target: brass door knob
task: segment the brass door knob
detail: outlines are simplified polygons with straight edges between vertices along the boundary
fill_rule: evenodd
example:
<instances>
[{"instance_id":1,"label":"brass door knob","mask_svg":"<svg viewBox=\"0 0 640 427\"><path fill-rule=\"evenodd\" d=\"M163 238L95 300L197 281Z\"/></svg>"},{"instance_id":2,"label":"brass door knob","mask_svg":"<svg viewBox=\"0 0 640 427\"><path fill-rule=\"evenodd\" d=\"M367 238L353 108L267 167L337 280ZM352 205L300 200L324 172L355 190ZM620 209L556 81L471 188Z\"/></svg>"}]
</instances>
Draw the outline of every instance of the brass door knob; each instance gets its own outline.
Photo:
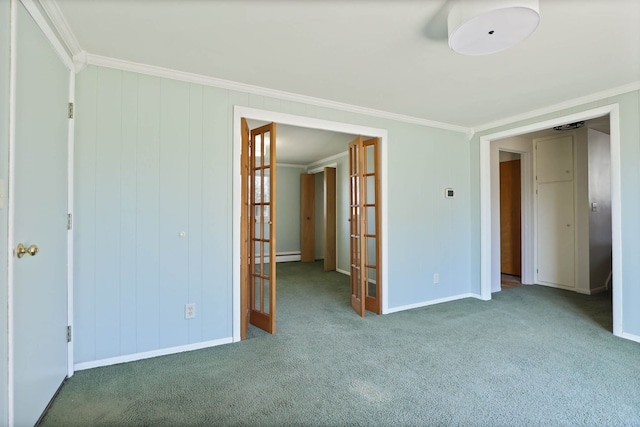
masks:
<instances>
[{"instance_id":1,"label":"brass door knob","mask_svg":"<svg viewBox=\"0 0 640 427\"><path fill-rule=\"evenodd\" d=\"M17 246L16 250L16 254L18 258L22 258L25 254L30 254L28 255L34 256L39 252L39 248L34 244L30 245L28 248L26 247L21 243Z\"/></svg>"}]
</instances>

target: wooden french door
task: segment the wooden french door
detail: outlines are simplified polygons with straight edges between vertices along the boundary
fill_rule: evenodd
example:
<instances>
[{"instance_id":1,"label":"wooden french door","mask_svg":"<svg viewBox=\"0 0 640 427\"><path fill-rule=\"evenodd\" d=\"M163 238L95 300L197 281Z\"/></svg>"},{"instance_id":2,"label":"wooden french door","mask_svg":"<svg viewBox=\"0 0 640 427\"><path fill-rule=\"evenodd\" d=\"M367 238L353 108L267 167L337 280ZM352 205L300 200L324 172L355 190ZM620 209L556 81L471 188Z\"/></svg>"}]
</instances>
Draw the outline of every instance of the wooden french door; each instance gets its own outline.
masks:
<instances>
[{"instance_id":1,"label":"wooden french door","mask_svg":"<svg viewBox=\"0 0 640 427\"><path fill-rule=\"evenodd\" d=\"M351 291L351 307L364 318L366 310L381 314L380 236L380 221L379 217L380 195L379 172L379 140L375 138L364 141L360 135L349 144L349 171L350 193L349 213L350 231L350 269Z\"/></svg>"},{"instance_id":2,"label":"wooden french door","mask_svg":"<svg viewBox=\"0 0 640 427\"><path fill-rule=\"evenodd\" d=\"M243 120L243 151L242 155L243 169L243 191L247 191L243 197L242 222L241 227L246 230L241 232L241 239L244 247L241 251L242 260L241 277L245 293L241 298L241 311L244 303L248 306L248 310L242 311L241 316L246 326L246 314L248 311L248 322L272 334L276 333L276 214L275 206L276 194L276 152L275 148L276 134L276 125L272 123L250 131ZM241 335L246 333L246 327L241 325L242 330ZM245 271L243 266L248 266Z\"/></svg>"}]
</instances>

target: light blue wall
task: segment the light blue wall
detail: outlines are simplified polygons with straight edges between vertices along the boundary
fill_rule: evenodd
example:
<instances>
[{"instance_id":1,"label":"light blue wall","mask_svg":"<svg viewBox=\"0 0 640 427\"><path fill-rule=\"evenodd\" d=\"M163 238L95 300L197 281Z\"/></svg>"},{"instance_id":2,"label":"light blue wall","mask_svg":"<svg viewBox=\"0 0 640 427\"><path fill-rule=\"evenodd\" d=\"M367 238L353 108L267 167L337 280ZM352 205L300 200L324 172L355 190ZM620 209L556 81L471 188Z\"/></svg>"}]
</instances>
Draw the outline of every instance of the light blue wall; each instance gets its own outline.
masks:
<instances>
[{"instance_id":1,"label":"light blue wall","mask_svg":"<svg viewBox=\"0 0 640 427\"><path fill-rule=\"evenodd\" d=\"M9 82L10 60L10 3L6 1L0 1L0 178L4 182L0 189L4 196L4 205L0 210L0 242L7 242L7 235L8 229L7 214L9 138ZM7 257L7 243L0 245L0 295L0 424L6 425L8 421L7 391L8 347L7 323L8 319L7 306L8 289L7 282L7 266L5 261Z\"/></svg>"},{"instance_id":2,"label":"light blue wall","mask_svg":"<svg viewBox=\"0 0 640 427\"><path fill-rule=\"evenodd\" d=\"M470 145L465 135L413 125L397 125L390 127L388 208L389 212L388 252L389 256L389 307L397 307L471 292L471 286L478 283L479 276L470 274L469 265L464 264L470 256L470 196ZM456 198L444 199L444 189L449 187L456 188ZM439 284L433 284L433 273L439 273ZM394 289L399 283L403 284L401 293Z\"/></svg>"},{"instance_id":3,"label":"light blue wall","mask_svg":"<svg viewBox=\"0 0 640 427\"><path fill-rule=\"evenodd\" d=\"M277 232L276 249L276 253L289 252L300 252L300 175L305 170L300 167L277 166L277 190L276 197L277 201L276 224L276 234Z\"/></svg>"},{"instance_id":4,"label":"light blue wall","mask_svg":"<svg viewBox=\"0 0 640 427\"><path fill-rule=\"evenodd\" d=\"M75 355L77 363L227 337L231 335L231 150L231 116L227 91L95 67L90 67L78 75L76 104L75 211L75 314L76 336ZM184 320L185 303L196 303L196 319Z\"/></svg>"},{"instance_id":5,"label":"light blue wall","mask_svg":"<svg viewBox=\"0 0 640 427\"><path fill-rule=\"evenodd\" d=\"M622 247L622 257L623 269L622 273L623 299L623 331L640 337L640 311L637 307L640 296L640 283L637 279L640 275L640 264L637 257L640 252L640 199L639 193L640 185L640 126L640 91L636 91L523 121L519 121L480 133L474 136L471 142L472 215L471 245L471 269L472 277L480 277L480 221L479 138L484 135L564 116L615 103L619 103L620 113L621 163ZM473 292L479 292L479 281L474 281Z\"/></svg>"},{"instance_id":6,"label":"light blue wall","mask_svg":"<svg viewBox=\"0 0 640 427\"><path fill-rule=\"evenodd\" d=\"M388 129L388 210L389 308L468 293L478 278L470 276L470 146L464 134L254 95L90 66L77 76L77 96L75 176L76 196L75 264L76 363L232 336L232 133L234 105L374 127ZM185 302L196 302L197 319L185 320L183 314ZM443 188L457 187L457 199L444 200ZM440 284L432 285L432 274L440 273ZM339 185L338 198L348 197L343 190ZM187 232L185 239L178 236L182 230ZM340 245L341 256L349 253Z\"/></svg>"}]
</instances>

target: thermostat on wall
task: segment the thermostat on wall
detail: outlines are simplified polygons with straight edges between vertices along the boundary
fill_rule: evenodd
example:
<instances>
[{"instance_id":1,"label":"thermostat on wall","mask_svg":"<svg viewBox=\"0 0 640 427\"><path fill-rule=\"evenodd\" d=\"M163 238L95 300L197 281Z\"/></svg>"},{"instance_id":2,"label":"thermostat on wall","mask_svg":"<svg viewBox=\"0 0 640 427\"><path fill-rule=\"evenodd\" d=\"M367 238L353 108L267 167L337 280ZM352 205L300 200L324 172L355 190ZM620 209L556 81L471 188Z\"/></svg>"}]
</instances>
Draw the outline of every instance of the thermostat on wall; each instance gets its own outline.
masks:
<instances>
[{"instance_id":1,"label":"thermostat on wall","mask_svg":"<svg viewBox=\"0 0 640 427\"><path fill-rule=\"evenodd\" d=\"M445 188L445 198L454 198L455 196L455 190L452 188Z\"/></svg>"}]
</instances>

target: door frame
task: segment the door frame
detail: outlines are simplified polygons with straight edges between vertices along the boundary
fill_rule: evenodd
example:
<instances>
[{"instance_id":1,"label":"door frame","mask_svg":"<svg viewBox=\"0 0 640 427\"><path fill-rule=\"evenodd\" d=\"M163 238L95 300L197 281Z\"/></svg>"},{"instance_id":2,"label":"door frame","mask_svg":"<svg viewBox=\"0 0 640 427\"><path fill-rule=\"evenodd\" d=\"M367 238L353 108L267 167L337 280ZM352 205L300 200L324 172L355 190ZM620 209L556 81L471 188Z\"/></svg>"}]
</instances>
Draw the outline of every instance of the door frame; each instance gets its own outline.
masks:
<instances>
[{"instance_id":1,"label":"door frame","mask_svg":"<svg viewBox=\"0 0 640 427\"><path fill-rule=\"evenodd\" d=\"M233 142L232 165L233 171L232 194L233 205L232 254L233 265L232 296L232 326L233 342L240 341L240 244L241 182L241 118L258 120L287 125L367 136L380 138L381 188L381 242L380 248L381 252L382 286L382 313L385 314L388 310L388 255L387 244L388 240L387 229L388 216L387 209L387 163L388 133L387 129L368 127L355 124L331 121L235 105L233 112Z\"/></svg>"},{"instance_id":2,"label":"door frame","mask_svg":"<svg viewBox=\"0 0 640 427\"><path fill-rule=\"evenodd\" d=\"M491 300L492 283L501 279L495 276L495 266L497 262L499 273L499 258L492 256L492 252L499 243L492 236L492 198L491 187L492 183L491 174L491 141L525 134L558 126L563 124L592 119L609 115L610 121L611 163L612 261L613 329L613 334L617 336L624 336L622 320L623 283L622 278L622 235L621 212L621 155L619 107L617 103L539 122L534 123L486 135L480 137L480 225L481 235L480 260L481 300Z\"/></svg>"},{"instance_id":3,"label":"door frame","mask_svg":"<svg viewBox=\"0 0 640 427\"><path fill-rule=\"evenodd\" d=\"M14 237L15 211L15 158L16 136L16 98L17 43L18 7L21 3L47 39L63 64L69 71L69 91L68 102L75 103L75 67L72 59L58 38L39 8L33 0L10 0L10 42L9 103L8 144L9 151L8 162L7 189L7 320L7 420L9 425L13 424L15 415L14 348L14 338L16 334L14 327L13 317L15 309L14 302L14 253L15 241ZM73 227L67 234L67 325L73 327ZM70 118L68 122L67 155L67 205L68 213L73 213L73 160L74 138L74 119ZM73 347L73 339L67 345L67 377L71 377L74 372Z\"/></svg>"}]
</instances>

